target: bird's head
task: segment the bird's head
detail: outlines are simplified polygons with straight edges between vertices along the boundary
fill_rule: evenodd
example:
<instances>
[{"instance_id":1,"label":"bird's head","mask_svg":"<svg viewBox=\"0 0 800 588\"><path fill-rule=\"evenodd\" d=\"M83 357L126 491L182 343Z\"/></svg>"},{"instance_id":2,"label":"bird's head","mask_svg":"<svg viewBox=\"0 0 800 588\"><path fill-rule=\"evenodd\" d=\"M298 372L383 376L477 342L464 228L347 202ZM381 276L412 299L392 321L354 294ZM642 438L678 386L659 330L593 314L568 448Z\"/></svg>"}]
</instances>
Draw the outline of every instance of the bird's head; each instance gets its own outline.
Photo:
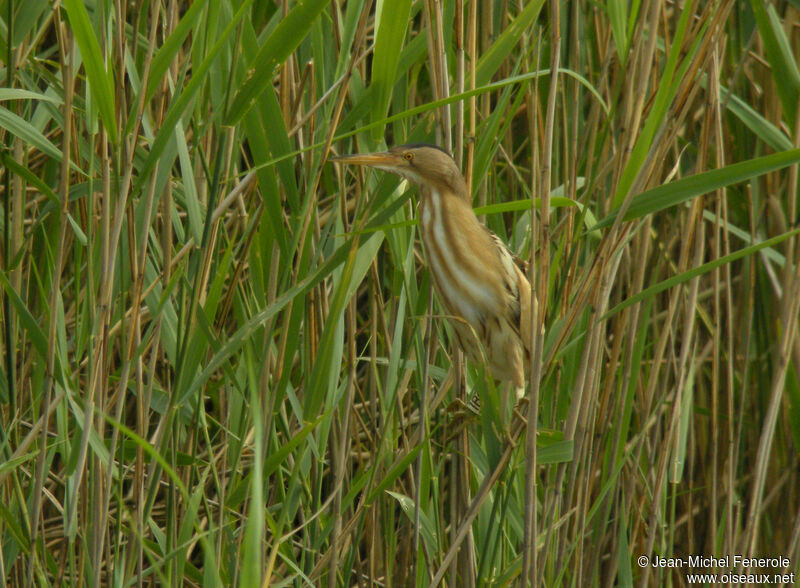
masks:
<instances>
[{"instance_id":1,"label":"bird's head","mask_svg":"<svg viewBox=\"0 0 800 588\"><path fill-rule=\"evenodd\" d=\"M412 182L421 187L437 190L445 189L455 193L460 196L467 196L466 184L454 160L446 151L435 145L420 143L393 146L389 151L372 153L347 155L332 158L333 161L349 164L369 166L396 174Z\"/></svg>"}]
</instances>

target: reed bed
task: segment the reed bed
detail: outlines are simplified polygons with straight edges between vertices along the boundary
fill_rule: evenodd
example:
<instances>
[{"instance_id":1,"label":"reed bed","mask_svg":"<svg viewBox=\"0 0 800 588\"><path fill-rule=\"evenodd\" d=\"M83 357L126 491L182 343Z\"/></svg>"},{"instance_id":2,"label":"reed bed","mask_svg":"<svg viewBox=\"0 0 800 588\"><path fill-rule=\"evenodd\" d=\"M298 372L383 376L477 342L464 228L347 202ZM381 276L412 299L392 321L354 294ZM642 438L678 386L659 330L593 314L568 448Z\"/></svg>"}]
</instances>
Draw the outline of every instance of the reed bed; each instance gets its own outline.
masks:
<instances>
[{"instance_id":1,"label":"reed bed","mask_svg":"<svg viewBox=\"0 0 800 588\"><path fill-rule=\"evenodd\" d=\"M0 1L0 195L2 199L2 371L0 383L0 578L8 586L686 586L689 573L775 575L800 573L800 388L798 174L800 158L800 6L795 0L627 1L458 0L148 1ZM391 175L331 166L327 156L420 141L442 145L465 171L480 218L530 264L538 304L527 402L514 407L513 395L460 356L438 307L417 234L415 190ZM752 563L734 557L785 558Z\"/></svg>"}]
</instances>

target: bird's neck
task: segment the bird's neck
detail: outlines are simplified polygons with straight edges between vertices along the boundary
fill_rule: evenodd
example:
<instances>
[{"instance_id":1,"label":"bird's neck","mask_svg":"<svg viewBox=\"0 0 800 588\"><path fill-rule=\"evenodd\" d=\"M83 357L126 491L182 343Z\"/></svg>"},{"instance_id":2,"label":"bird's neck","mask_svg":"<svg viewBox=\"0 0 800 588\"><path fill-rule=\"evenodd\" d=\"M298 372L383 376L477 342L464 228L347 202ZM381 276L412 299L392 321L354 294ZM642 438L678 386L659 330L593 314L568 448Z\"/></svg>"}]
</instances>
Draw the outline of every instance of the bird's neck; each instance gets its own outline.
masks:
<instances>
[{"instance_id":1,"label":"bird's neck","mask_svg":"<svg viewBox=\"0 0 800 588\"><path fill-rule=\"evenodd\" d=\"M460 173L454 174L449 178L448 185L444 187L446 192L447 192L454 197L466 202L471 207L472 203L472 199L468 189L467 184L463 176Z\"/></svg>"},{"instance_id":2,"label":"bird's neck","mask_svg":"<svg viewBox=\"0 0 800 588\"><path fill-rule=\"evenodd\" d=\"M435 223L443 223L449 225L448 232L452 230L459 231L475 231L480 223L472 208L471 200L466 193L458 193L439 185L420 187L420 222L424 231L432 230ZM459 219L455 223L453 219Z\"/></svg>"},{"instance_id":3,"label":"bird's neck","mask_svg":"<svg viewBox=\"0 0 800 588\"><path fill-rule=\"evenodd\" d=\"M420 187L420 193L423 201L437 199L443 202L448 202L452 205L458 205L455 203L463 203L471 209L472 205L472 201L463 179L459 178L461 180L459 184L455 186L438 184L434 184L430 186L424 186Z\"/></svg>"}]
</instances>

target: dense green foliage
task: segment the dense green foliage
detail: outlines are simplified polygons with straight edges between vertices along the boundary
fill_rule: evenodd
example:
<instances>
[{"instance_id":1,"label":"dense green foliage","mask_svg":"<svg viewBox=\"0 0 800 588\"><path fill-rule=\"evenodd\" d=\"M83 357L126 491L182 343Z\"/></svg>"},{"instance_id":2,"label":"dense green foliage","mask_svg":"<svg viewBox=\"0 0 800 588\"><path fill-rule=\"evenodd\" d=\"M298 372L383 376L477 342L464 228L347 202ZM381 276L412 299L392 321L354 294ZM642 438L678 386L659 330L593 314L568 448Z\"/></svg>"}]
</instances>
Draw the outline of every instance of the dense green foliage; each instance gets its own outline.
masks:
<instances>
[{"instance_id":1,"label":"dense green foliage","mask_svg":"<svg viewBox=\"0 0 800 588\"><path fill-rule=\"evenodd\" d=\"M639 558L744 555L789 558L786 567L723 566L694 572L800 572L800 388L798 170L800 159L800 6L796 0L633 1L386 0L153 0L137 3L102 0L0 0L0 203L2 314L0 398L0 583L17 586L508 586L685 585L690 568L641 567ZM530 264L539 307L527 403L513 407L513 395L457 353L434 297L417 234L414 190L391 175L330 165L327 156L422 140L450 150L468 178L480 218Z\"/></svg>"}]
</instances>

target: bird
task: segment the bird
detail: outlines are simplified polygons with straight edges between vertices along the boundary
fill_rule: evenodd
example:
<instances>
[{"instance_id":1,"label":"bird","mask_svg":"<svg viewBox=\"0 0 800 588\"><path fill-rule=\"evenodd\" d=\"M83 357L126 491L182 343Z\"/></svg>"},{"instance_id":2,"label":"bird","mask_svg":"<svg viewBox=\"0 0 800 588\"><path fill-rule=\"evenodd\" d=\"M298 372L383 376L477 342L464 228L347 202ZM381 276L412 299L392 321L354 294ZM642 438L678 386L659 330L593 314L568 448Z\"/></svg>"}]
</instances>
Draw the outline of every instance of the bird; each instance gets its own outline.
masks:
<instances>
[{"instance_id":1,"label":"bird","mask_svg":"<svg viewBox=\"0 0 800 588\"><path fill-rule=\"evenodd\" d=\"M452 156L440 146L426 143L411 143L393 147L383 152L343 155L330 158L338 163L371 167L398 175L417 186L420 196L417 214L425 255L439 303L452 326L457 343L471 361L485 365L494 379L514 384L518 400L523 395L526 371L530 363L531 341L531 286L526 274L526 263L513 254L502 240L478 219L472 208L472 200L465 180Z\"/></svg>"}]
</instances>

